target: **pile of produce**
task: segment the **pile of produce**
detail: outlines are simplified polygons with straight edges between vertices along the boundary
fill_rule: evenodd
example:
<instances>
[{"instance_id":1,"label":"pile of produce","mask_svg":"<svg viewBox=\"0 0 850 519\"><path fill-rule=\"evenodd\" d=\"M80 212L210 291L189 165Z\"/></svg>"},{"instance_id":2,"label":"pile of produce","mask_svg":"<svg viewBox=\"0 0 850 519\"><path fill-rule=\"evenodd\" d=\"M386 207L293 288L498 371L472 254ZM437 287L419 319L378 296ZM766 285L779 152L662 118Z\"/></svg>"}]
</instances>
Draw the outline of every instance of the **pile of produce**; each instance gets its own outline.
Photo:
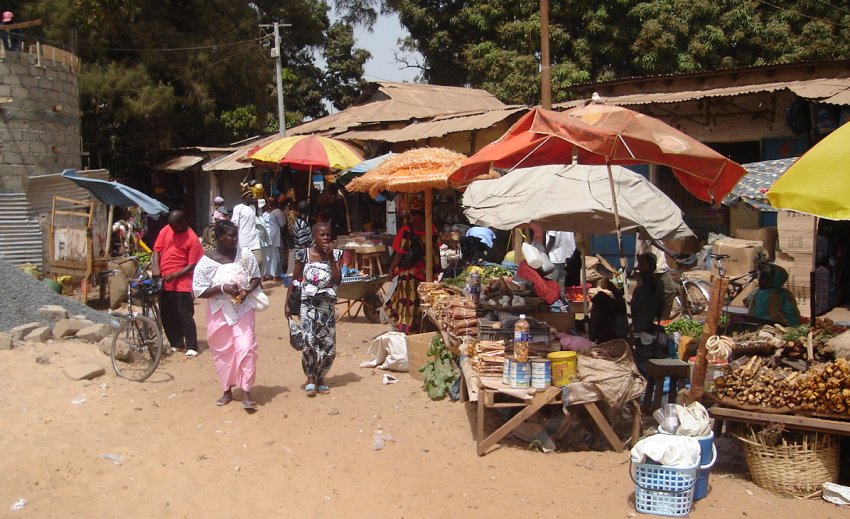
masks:
<instances>
[{"instance_id":1,"label":"pile of produce","mask_svg":"<svg viewBox=\"0 0 850 519\"><path fill-rule=\"evenodd\" d=\"M430 359L420 370L423 375L423 385L430 398L434 400L438 400L444 398L448 393L457 375L452 360L452 354L446 347L439 335L435 335L427 352Z\"/></svg>"},{"instance_id":2,"label":"pile of produce","mask_svg":"<svg viewBox=\"0 0 850 519\"><path fill-rule=\"evenodd\" d=\"M805 373L786 367L772 367L761 357L752 357L744 365L732 370L715 380L715 394L720 397L728 397L742 404L767 408L786 408L791 411L799 410L823 414L850 415L850 362L842 359L810 366Z\"/></svg>"},{"instance_id":3,"label":"pile of produce","mask_svg":"<svg viewBox=\"0 0 850 519\"><path fill-rule=\"evenodd\" d=\"M687 317L679 317L664 325L665 332L672 335L674 332L678 332L684 336L697 337L701 336L704 328L703 323Z\"/></svg>"},{"instance_id":4,"label":"pile of produce","mask_svg":"<svg viewBox=\"0 0 850 519\"><path fill-rule=\"evenodd\" d=\"M467 336L478 336L478 323L474 302L469 298L447 290L436 283L420 283L418 290L422 306L431 308L434 316L441 328L447 331L456 337Z\"/></svg>"}]
</instances>

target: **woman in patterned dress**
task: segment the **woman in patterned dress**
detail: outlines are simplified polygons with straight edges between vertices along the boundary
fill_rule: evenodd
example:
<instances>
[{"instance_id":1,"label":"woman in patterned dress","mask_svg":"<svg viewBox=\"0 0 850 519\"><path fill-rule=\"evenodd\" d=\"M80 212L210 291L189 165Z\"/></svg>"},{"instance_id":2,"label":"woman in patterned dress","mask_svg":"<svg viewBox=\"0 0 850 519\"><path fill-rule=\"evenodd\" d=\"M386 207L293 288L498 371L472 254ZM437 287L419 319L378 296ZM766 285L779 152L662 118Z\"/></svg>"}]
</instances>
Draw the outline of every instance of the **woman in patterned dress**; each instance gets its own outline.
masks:
<instances>
[{"instance_id":1,"label":"woman in patterned dress","mask_svg":"<svg viewBox=\"0 0 850 519\"><path fill-rule=\"evenodd\" d=\"M306 384L304 388L308 397L314 397L317 393L326 394L331 390L325 382L325 377L332 365L335 355L335 312L336 296L335 287L339 285L342 278L340 261L343 251L332 248L329 224L324 222L315 224L312 228L313 246L297 249L295 253L295 264L293 274L294 282L301 286L301 306L300 315L303 334L302 367L307 378ZM290 315L288 305L285 312L287 319Z\"/></svg>"},{"instance_id":2,"label":"woman in patterned dress","mask_svg":"<svg viewBox=\"0 0 850 519\"><path fill-rule=\"evenodd\" d=\"M394 239L392 247L394 251L389 271L396 276L396 287L386 304L386 313L398 331L406 334L415 333L420 302L417 289L420 282L425 281L425 249L424 245L425 223L424 213L420 210L411 210L410 215L410 224L403 225L398 231ZM432 227L434 239L434 250L437 255L439 250L436 228ZM436 255L435 269L439 267L439 257Z\"/></svg>"}]
</instances>

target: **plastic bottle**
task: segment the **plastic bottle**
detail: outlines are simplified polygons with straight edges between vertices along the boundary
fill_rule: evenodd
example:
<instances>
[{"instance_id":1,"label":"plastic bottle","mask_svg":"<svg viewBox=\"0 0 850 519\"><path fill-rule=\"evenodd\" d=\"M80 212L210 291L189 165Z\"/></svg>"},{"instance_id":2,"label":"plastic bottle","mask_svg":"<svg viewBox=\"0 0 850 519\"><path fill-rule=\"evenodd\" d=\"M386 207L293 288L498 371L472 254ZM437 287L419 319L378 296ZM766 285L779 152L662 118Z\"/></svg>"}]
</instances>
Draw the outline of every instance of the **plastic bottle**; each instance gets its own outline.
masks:
<instances>
[{"instance_id":1,"label":"plastic bottle","mask_svg":"<svg viewBox=\"0 0 850 519\"><path fill-rule=\"evenodd\" d=\"M477 271L472 271L469 275L467 279L467 292L470 297L475 303L477 306L480 299L480 277Z\"/></svg>"},{"instance_id":2,"label":"plastic bottle","mask_svg":"<svg viewBox=\"0 0 850 519\"><path fill-rule=\"evenodd\" d=\"M513 343L515 360L518 362L528 362L528 355L530 338L529 333L530 326L526 318L525 314L520 314L519 318L514 325L514 336Z\"/></svg>"}]
</instances>

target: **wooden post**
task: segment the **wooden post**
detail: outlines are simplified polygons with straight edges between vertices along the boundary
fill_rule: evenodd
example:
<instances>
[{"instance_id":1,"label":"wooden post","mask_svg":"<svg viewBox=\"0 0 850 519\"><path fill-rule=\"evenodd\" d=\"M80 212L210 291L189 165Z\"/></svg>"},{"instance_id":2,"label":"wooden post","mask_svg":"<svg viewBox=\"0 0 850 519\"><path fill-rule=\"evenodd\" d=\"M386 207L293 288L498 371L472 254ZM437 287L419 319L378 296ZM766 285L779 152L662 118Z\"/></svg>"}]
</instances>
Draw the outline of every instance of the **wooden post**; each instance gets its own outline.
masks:
<instances>
[{"instance_id":1,"label":"wooden post","mask_svg":"<svg viewBox=\"0 0 850 519\"><path fill-rule=\"evenodd\" d=\"M432 204L432 191L430 188L425 190L424 196L425 202L425 214L426 218L425 225L425 236L426 282L433 282L433 253Z\"/></svg>"},{"instance_id":2,"label":"wooden post","mask_svg":"<svg viewBox=\"0 0 850 519\"><path fill-rule=\"evenodd\" d=\"M519 265L523 259L522 250L523 236L521 231L519 231L515 228L512 233L512 238L513 242L512 244L515 255L514 259L516 264Z\"/></svg>"},{"instance_id":3,"label":"wooden post","mask_svg":"<svg viewBox=\"0 0 850 519\"><path fill-rule=\"evenodd\" d=\"M716 335L720 316L726 293L728 282L727 278L715 277L712 283L712 289L710 297L709 306L704 324L704 328L697 351L697 357L691 382L691 387L686 399L688 404L698 401L703 397L707 362L707 341L709 337Z\"/></svg>"},{"instance_id":4,"label":"wooden post","mask_svg":"<svg viewBox=\"0 0 850 519\"><path fill-rule=\"evenodd\" d=\"M110 205L109 207L107 224L106 235L106 241L104 249L104 255L108 260L111 256L110 253L111 247L112 229L114 214L114 206Z\"/></svg>"},{"instance_id":5,"label":"wooden post","mask_svg":"<svg viewBox=\"0 0 850 519\"><path fill-rule=\"evenodd\" d=\"M551 110L551 76L549 34L549 0L539 0L541 41L541 107L547 110Z\"/></svg>"}]
</instances>

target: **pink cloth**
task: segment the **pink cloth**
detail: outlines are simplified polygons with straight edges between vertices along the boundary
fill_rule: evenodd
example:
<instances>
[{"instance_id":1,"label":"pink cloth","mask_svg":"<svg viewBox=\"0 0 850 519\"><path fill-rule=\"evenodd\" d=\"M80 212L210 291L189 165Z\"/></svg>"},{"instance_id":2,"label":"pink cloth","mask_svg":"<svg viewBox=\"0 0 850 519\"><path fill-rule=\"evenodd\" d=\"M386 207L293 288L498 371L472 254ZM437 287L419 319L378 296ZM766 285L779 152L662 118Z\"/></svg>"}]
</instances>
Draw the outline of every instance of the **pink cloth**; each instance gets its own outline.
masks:
<instances>
[{"instance_id":1,"label":"pink cloth","mask_svg":"<svg viewBox=\"0 0 850 519\"><path fill-rule=\"evenodd\" d=\"M242 314L233 326L228 325L222 311L218 311L211 315L209 303L207 309L207 341L221 383L224 391L234 386L247 392L251 390L255 380L257 356L257 346L254 333L255 325L255 313L253 309Z\"/></svg>"}]
</instances>

